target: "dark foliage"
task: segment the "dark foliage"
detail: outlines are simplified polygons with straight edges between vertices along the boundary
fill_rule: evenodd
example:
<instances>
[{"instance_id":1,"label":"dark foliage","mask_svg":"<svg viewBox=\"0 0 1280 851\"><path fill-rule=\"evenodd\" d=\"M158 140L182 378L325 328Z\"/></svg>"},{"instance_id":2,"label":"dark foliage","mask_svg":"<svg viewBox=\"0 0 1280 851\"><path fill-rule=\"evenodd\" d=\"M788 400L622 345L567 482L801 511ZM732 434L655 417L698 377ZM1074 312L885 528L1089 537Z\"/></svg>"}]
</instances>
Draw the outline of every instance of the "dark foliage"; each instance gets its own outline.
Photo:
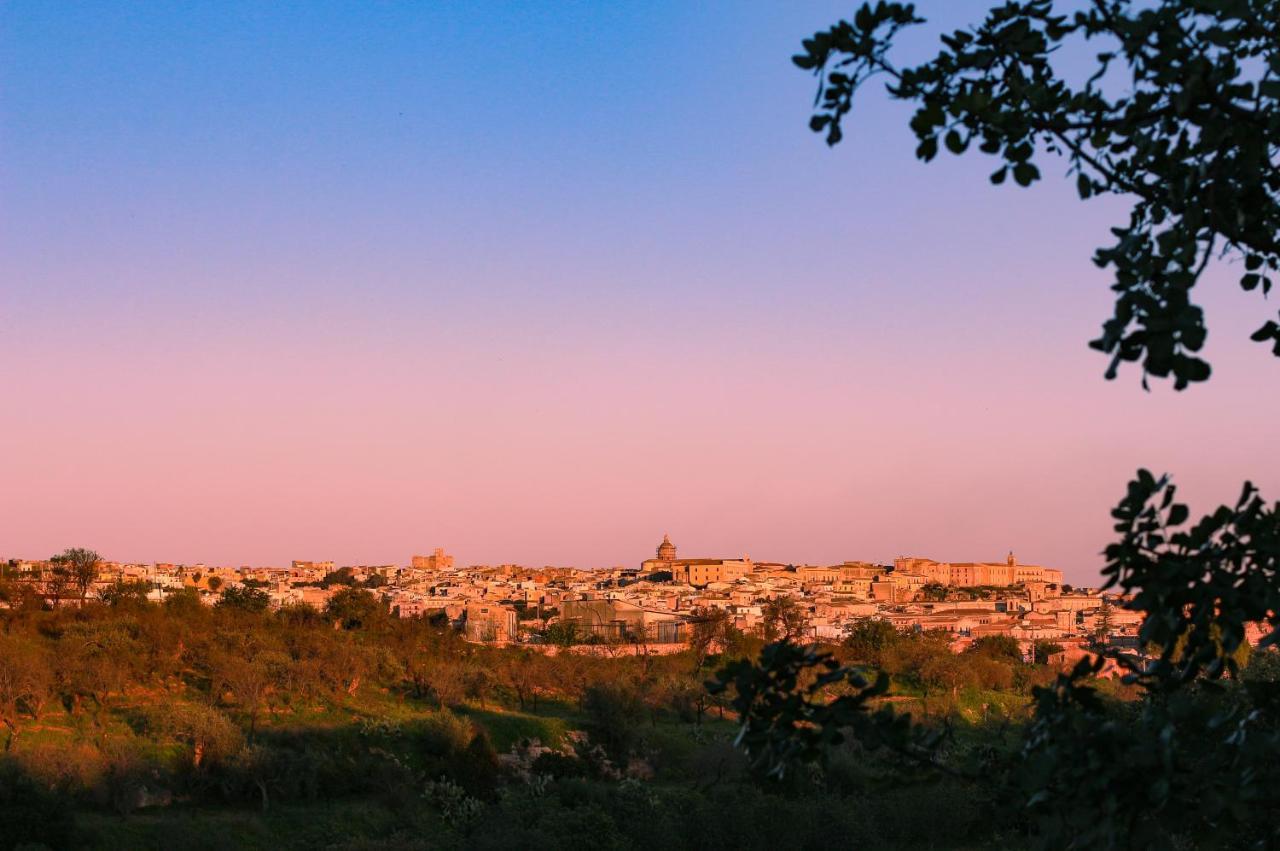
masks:
<instances>
[{"instance_id":1,"label":"dark foliage","mask_svg":"<svg viewBox=\"0 0 1280 851\"><path fill-rule=\"evenodd\" d=\"M1094 262L1115 272L1116 311L1092 346L1112 356L1107 375L1113 378L1120 363L1141 361L1144 376L1172 377L1178 389L1210 377L1209 364L1199 356L1208 331L1190 294L1211 257L1226 256L1243 261L1242 288L1270 292L1280 258L1280 40L1276 32L1280 3L1275 0L1164 0L1154 3L1102 0L1065 9L1050 0L1029 0L995 6L979 26L944 35L938 57L916 67L898 68L890 58L894 38L902 28L922 23L911 3L865 3L853 17L807 39L794 64L819 76L818 108L810 124L833 146L843 138L843 122L861 85L877 75L887 79L889 95L918 105L910 126L918 138L917 157L932 161L941 147L960 155L973 147L1002 161L990 180L1027 186L1040 179L1044 155L1064 155L1083 199L1110 194L1134 199L1127 223L1113 228L1115 243L1098 250ZM1096 73L1074 86L1054 66L1055 53L1074 40L1097 46ZM1252 336L1280 353L1280 324L1268 320Z\"/></svg>"},{"instance_id":2,"label":"dark foliage","mask_svg":"<svg viewBox=\"0 0 1280 851\"><path fill-rule=\"evenodd\" d=\"M912 728L909 715L897 714L885 706L873 711L873 699L886 694L890 680L882 673L869 682L858 669L841 667L832 654L782 640L765 646L757 664L743 659L724 667L706 687L715 695L733 690L732 704L742 723L735 743L750 756L752 768L762 776L780 779L800 764L826 761L832 749L844 742L849 733L871 750L886 746L923 761L929 761L939 733ZM832 699L828 690L838 686L847 689Z\"/></svg>"}]
</instances>

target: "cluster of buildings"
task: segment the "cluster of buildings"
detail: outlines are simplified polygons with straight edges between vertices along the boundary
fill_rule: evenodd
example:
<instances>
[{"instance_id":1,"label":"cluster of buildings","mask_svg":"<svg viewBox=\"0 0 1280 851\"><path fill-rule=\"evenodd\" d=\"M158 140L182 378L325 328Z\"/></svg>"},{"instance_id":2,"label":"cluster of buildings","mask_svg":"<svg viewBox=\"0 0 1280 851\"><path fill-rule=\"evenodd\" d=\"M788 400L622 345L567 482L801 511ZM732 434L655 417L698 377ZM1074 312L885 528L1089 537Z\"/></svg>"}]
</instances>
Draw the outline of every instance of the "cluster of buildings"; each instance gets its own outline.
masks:
<instances>
[{"instance_id":1,"label":"cluster of buildings","mask_svg":"<svg viewBox=\"0 0 1280 851\"><path fill-rule=\"evenodd\" d=\"M560 604L560 621L574 623L579 631L608 638L643 635L646 641L660 644L685 642L694 622L707 610L724 610L731 625L744 632L761 631L771 601L785 596L800 608L808 637L833 641L842 638L853 624L868 618L884 620L903 630L942 630L952 635L958 648L987 635L1010 635L1030 648L1037 639L1080 643L1103 636L1111 640L1134 640L1141 617L1095 589L1074 588L1064 583L1060 569L1019 563L1011 552L1002 562L943 562L913 557L897 558L892 566L853 561L832 565L794 565L753 561L748 557L728 559L681 558L669 537L664 537L653 557L642 562L638 571L619 570L606 581L596 574L597 588L584 590Z\"/></svg>"},{"instance_id":2,"label":"cluster of buildings","mask_svg":"<svg viewBox=\"0 0 1280 851\"><path fill-rule=\"evenodd\" d=\"M370 588L398 617L444 616L459 626L471 641L544 643L553 634L561 641L677 649L687 643L696 622L712 610L723 610L726 623L744 632L761 631L771 602L788 597L802 613L807 638L839 640L851 625L865 618L879 618L906 630L945 630L961 645L985 635L1009 635L1021 641L1082 639L1105 632L1118 639L1136 634L1137 618L1094 590L1070 588L1057 569L1019 563L1011 552L1003 562L941 562L915 557L895 559L893 566L851 561L833 565L793 565L740 558L683 558L666 535L652 557L633 568L587 569L501 565L458 565L442 550L412 557L408 565L359 565L336 567L332 561L295 561L288 567L221 567L202 565L102 563L96 593L122 582L144 582L156 601L179 589L192 589L209 603L234 584L251 584L267 593L274 607L305 603L321 609L339 589L352 585ZM8 578L46 585L51 562L14 561L8 563Z\"/></svg>"}]
</instances>

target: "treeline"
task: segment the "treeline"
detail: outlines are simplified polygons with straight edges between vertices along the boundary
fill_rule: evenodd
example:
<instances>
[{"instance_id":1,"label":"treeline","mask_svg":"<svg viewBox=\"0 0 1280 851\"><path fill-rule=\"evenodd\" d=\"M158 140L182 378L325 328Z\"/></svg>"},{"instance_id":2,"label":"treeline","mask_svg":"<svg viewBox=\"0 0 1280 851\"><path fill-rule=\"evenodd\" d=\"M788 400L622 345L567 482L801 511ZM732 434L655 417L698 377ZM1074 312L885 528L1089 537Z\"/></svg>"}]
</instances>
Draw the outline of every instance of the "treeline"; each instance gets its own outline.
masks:
<instances>
[{"instance_id":1,"label":"treeline","mask_svg":"<svg viewBox=\"0 0 1280 851\"><path fill-rule=\"evenodd\" d=\"M591 686L603 681L635 688L650 712L688 710L695 718L710 705L699 701L707 653L692 662L688 656L592 657L563 653L549 656L528 648L497 648L467 643L445 617L399 619L370 591L348 586L334 595L323 610L300 604L269 611L265 593L251 587L228 587L215 607L204 606L190 590L170 594L162 604L148 603L138 595L105 593L105 603L58 611L21 607L7 613L0 641L0 715L8 734L4 750L11 750L27 727L54 704L93 721L133 698L167 693L193 699L237 717L252 737L262 716L277 716L307 705L344 700L362 688L374 688L444 708L469 701L481 706L493 700L535 710L547 698L565 699L581 707Z\"/></svg>"},{"instance_id":2,"label":"treeline","mask_svg":"<svg viewBox=\"0 0 1280 851\"><path fill-rule=\"evenodd\" d=\"M379 598L365 588L343 587L322 611L302 604L270 611L265 593L253 587L228 587L215 607L205 606L191 590L170 594L162 604L148 603L142 586L119 586L79 609L48 610L33 598L0 613L0 719L4 732L0 782L0 840L33 817L41 829L68 823L64 810L87 805L124 813L149 804L157 790L174 799L267 807L273 802L372 794L420 802L425 778L449 778L477 800L492 801L499 778L496 753L485 728L452 709L499 706L539 713L552 701L590 732L592 745L583 754L543 760L541 770L566 777L617 774L640 748L639 728L670 720L697 725L712 712L723 714L727 703L713 700L703 687L710 659L705 647L674 656L590 656L468 644L446 618L402 619L390 615ZM72 735L51 738L48 724L54 716ZM63 816L45 818L50 805Z\"/></svg>"}]
</instances>

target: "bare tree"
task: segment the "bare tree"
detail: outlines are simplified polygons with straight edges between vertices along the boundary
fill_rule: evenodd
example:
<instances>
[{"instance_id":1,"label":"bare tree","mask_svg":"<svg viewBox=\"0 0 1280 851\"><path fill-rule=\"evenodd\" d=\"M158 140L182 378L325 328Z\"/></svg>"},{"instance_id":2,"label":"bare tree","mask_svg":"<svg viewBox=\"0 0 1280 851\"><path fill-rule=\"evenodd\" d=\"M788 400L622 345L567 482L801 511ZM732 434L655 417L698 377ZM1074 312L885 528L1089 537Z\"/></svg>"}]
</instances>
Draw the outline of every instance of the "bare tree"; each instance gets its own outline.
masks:
<instances>
[{"instance_id":1,"label":"bare tree","mask_svg":"<svg viewBox=\"0 0 1280 851\"><path fill-rule=\"evenodd\" d=\"M216 666L217 675L216 680L220 687L230 690L240 708L248 716L250 739L255 735L257 721L264 702L272 685L272 679L267 666L258 660L230 654L226 654L217 659Z\"/></svg>"},{"instance_id":2,"label":"bare tree","mask_svg":"<svg viewBox=\"0 0 1280 851\"><path fill-rule=\"evenodd\" d=\"M806 614L799 604L792 598L787 596L781 596L770 600L763 605L762 616L764 636L768 641L785 640L789 641L803 637L807 630L807 619Z\"/></svg>"},{"instance_id":3,"label":"bare tree","mask_svg":"<svg viewBox=\"0 0 1280 851\"><path fill-rule=\"evenodd\" d=\"M0 636L0 722L10 731L3 751L10 751L19 734L19 719L23 711L36 719L52 694L53 682L49 663L41 649L35 645L22 639Z\"/></svg>"},{"instance_id":4,"label":"bare tree","mask_svg":"<svg viewBox=\"0 0 1280 851\"><path fill-rule=\"evenodd\" d=\"M85 548L69 548L52 560L60 564L67 569L69 580L79 593L80 603L83 608L88 591L99 576L101 559L96 551Z\"/></svg>"},{"instance_id":5,"label":"bare tree","mask_svg":"<svg viewBox=\"0 0 1280 851\"><path fill-rule=\"evenodd\" d=\"M460 703L465 695L466 690L465 669L461 661L444 657L431 659L427 664L426 677L428 685L442 708Z\"/></svg>"},{"instance_id":6,"label":"bare tree","mask_svg":"<svg viewBox=\"0 0 1280 851\"><path fill-rule=\"evenodd\" d=\"M50 559L51 567L43 576L43 592L50 602L52 608L57 609L60 605L61 600L71 583L71 572L61 556L55 556Z\"/></svg>"},{"instance_id":7,"label":"bare tree","mask_svg":"<svg viewBox=\"0 0 1280 851\"><path fill-rule=\"evenodd\" d=\"M708 656L719 646L723 646L729 626L729 614L725 609L711 606L701 606L693 609L691 615L690 645L695 657L695 673L703 667Z\"/></svg>"},{"instance_id":8,"label":"bare tree","mask_svg":"<svg viewBox=\"0 0 1280 851\"><path fill-rule=\"evenodd\" d=\"M539 692L543 671L546 667L545 657L526 649L520 649L505 655L499 669L502 680L514 692L522 712L531 703L533 711L537 712Z\"/></svg>"}]
</instances>

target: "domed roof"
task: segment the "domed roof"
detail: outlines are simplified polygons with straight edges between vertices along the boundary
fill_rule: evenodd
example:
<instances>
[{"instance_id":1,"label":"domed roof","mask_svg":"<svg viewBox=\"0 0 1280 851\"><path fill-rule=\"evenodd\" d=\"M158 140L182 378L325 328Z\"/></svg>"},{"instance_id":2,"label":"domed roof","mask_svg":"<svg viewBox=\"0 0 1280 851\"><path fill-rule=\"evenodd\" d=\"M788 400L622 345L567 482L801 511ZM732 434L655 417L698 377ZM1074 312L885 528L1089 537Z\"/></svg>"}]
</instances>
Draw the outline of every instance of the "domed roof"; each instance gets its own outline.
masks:
<instances>
[{"instance_id":1,"label":"domed roof","mask_svg":"<svg viewBox=\"0 0 1280 851\"><path fill-rule=\"evenodd\" d=\"M676 553L676 548L670 540L668 535L664 534L663 540L657 548L656 552L658 559L666 561L674 560Z\"/></svg>"}]
</instances>

